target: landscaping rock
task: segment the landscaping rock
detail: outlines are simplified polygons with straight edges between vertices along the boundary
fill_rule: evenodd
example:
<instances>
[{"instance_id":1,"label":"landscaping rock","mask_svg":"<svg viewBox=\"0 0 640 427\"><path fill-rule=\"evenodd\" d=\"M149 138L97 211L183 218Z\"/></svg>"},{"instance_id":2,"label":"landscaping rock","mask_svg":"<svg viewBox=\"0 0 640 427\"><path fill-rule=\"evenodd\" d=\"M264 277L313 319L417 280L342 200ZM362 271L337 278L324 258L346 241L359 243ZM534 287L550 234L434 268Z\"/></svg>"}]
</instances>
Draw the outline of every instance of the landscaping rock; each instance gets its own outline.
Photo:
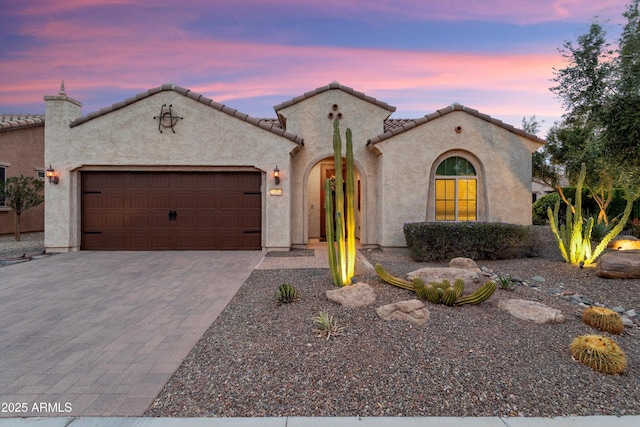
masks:
<instances>
[{"instance_id":1,"label":"landscaping rock","mask_svg":"<svg viewBox=\"0 0 640 427\"><path fill-rule=\"evenodd\" d=\"M507 312L513 316L522 320L531 321L538 324L551 323L560 323L564 321L564 316L560 310L554 309L538 302L518 299L512 299L508 300L503 300L499 302L498 307L502 310Z\"/></svg>"},{"instance_id":2,"label":"landscaping rock","mask_svg":"<svg viewBox=\"0 0 640 427\"><path fill-rule=\"evenodd\" d=\"M640 278L640 250L636 251L613 251L603 254L599 259L596 268L596 274L601 277L605 278L624 279L636 279Z\"/></svg>"},{"instance_id":3,"label":"landscaping rock","mask_svg":"<svg viewBox=\"0 0 640 427\"><path fill-rule=\"evenodd\" d=\"M346 307L352 308L364 306L372 304L376 298L376 294L369 284L362 282L358 282L358 283L348 286L326 291L326 295L329 300L336 302Z\"/></svg>"},{"instance_id":4,"label":"landscaping rock","mask_svg":"<svg viewBox=\"0 0 640 427\"><path fill-rule=\"evenodd\" d=\"M418 326L420 326L429 321L430 313L423 302L417 299L413 299L399 302L378 307L376 310L377 314L384 320L393 320L406 321Z\"/></svg>"},{"instance_id":5,"label":"landscaping rock","mask_svg":"<svg viewBox=\"0 0 640 427\"><path fill-rule=\"evenodd\" d=\"M640 239L634 236L628 235L630 236L621 236L611 241L606 247L615 250L640 250Z\"/></svg>"},{"instance_id":6,"label":"landscaping rock","mask_svg":"<svg viewBox=\"0 0 640 427\"><path fill-rule=\"evenodd\" d=\"M633 320L629 318L626 316L621 316L621 319L625 327L633 327L634 325Z\"/></svg>"},{"instance_id":7,"label":"landscaping rock","mask_svg":"<svg viewBox=\"0 0 640 427\"><path fill-rule=\"evenodd\" d=\"M480 272L481 271L477 264L472 259L463 257L458 257L450 260L449 265L450 268L457 268L469 270L476 272Z\"/></svg>"},{"instance_id":8,"label":"landscaping rock","mask_svg":"<svg viewBox=\"0 0 640 427\"><path fill-rule=\"evenodd\" d=\"M437 267L426 267L410 272L407 276L409 281L413 281L414 277L419 277L427 283L436 282L440 282L446 279L453 284L457 278L464 280L465 284L476 283L480 282L481 275L477 272L471 270L459 268Z\"/></svg>"}]
</instances>

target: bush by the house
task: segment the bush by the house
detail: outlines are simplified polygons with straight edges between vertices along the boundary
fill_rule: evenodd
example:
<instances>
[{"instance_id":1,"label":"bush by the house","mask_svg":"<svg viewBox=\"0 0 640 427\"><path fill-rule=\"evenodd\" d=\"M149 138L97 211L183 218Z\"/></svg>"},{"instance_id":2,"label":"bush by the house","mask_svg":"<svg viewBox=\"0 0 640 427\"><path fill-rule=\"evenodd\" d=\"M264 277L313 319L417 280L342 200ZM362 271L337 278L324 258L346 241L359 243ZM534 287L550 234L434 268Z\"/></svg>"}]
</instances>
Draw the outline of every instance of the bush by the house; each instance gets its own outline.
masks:
<instances>
[{"instance_id":1,"label":"bush by the house","mask_svg":"<svg viewBox=\"0 0 640 427\"><path fill-rule=\"evenodd\" d=\"M467 222L450 223L438 222L420 222L418 223L405 223L403 229L410 254L415 261L447 261L455 257L467 257L473 259L505 259L535 256L538 243L537 235L532 227L520 225L497 223Z\"/></svg>"},{"instance_id":2,"label":"bush by the house","mask_svg":"<svg viewBox=\"0 0 640 427\"><path fill-rule=\"evenodd\" d=\"M560 197L557 192L553 192L537 199L532 206L532 221L534 225L546 225L548 221L548 217L547 212L548 208L554 209L556 203Z\"/></svg>"}]
</instances>

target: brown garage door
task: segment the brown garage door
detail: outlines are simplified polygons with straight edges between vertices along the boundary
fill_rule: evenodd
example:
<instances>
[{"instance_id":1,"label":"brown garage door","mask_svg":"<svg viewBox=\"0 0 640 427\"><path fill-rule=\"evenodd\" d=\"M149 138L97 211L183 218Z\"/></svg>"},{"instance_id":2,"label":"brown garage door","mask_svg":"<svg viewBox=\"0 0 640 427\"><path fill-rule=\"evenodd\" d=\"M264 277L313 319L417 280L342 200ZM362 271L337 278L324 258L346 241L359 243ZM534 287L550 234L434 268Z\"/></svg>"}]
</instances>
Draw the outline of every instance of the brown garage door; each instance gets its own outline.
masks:
<instances>
[{"instance_id":1,"label":"brown garage door","mask_svg":"<svg viewBox=\"0 0 640 427\"><path fill-rule=\"evenodd\" d=\"M82 180L82 249L107 250L222 250L261 249L261 174L251 172L181 173L111 172L83 172Z\"/></svg>"}]
</instances>

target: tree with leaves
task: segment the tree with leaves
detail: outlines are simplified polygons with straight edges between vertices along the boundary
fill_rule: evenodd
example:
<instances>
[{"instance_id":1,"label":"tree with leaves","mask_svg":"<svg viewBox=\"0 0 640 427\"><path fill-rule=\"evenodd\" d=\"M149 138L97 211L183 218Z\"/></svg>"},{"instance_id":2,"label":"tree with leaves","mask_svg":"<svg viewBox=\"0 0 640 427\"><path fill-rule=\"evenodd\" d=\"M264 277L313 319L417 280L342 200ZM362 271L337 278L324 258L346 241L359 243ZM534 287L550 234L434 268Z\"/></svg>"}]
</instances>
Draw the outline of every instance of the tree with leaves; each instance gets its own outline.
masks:
<instances>
[{"instance_id":1,"label":"tree with leaves","mask_svg":"<svg viewBox=\"0 0 640 427\"><path fill-rule=\"evenodd\" d=\"M534 180L553 188L558 187L558 174L550 159L548 152L543 148L535 151L532 155L532 176ZM522 122L522 130L530 134L535 135L539 132L541 126L544 121L539 121L535 115L529 118L523 117Z\"/></svg>"},{"instance_id":2,"label":"tree with leaves","mask_svg":"<svg viewBox=\"0 0 640 427\"><path fill-rule=\"evenodd\" d=\"M600 208L598 220L607 224L606 210L612 198L614 186L622 187L626 192L627 205L618 224L604 237L609 240L622 230L628 219L634 202L640 195L640 17L638 11L639 0L632 0L624 15L627 21L615 51L610 50L605 38L605 32L599 24L593 22L588 33L579 37L577 45L567 41L560 51L569 62L568 67L556 71L555 86L549 89L561 99L566 112L561 122L555 124L549 132L545 149L554 163L562 166L570 182L578 183L578 193L584 183ZM585 229L579 202L574 206L560 193L567 205L567 217L573 217L572 231L566 233L566 241L572 248L583 247L589 252L591 232L594 222L592 218L586 221ZM576 200L581 202L581 194L576 194ZM597 253L587 259L595 260Z\"/></svg>"},{"instance_id":3,"label":"tree with leaves","mask_svg":"<svg viewBox=\"0 0 640 427\"><path fill-rule=\"evenodd\" d=\"M603 135L603 142L606 153L624 168L621 178L624 186L640 186L640 23L639 0L632 0L623 16L628 19L618 42L617 55L614 62L616 73L616 78L613 86L614 92L609 98L608 108L604 118L606 125Z\"/></svg>"},{"instance_id":4,"label":"tree with leaves","mask_svg":"<svg viewBox=\"0 0 640 427\"><path fill-rule=\"evenodd\" d=\"M0 183L0 198L3 198L7 206L13 209L15 216L15 240L20 242L20 217L23 211L39 205L44 202L43 190L44 185L43 181L32 177L25 177L22 175L19 177L11 177Z\"/></svg>"},{"instance_id":5,"label":"tree with leaves","mask_svg":"<svg viewBox=\"0 0 640 427\"><path fill-rule=\"evenodd\" d=\"M583 164L587 165L589 172L584 183L590 194L599 207L598 221L608 225L607 209L613 198L614 189L621 174L620 163L611 161L610 150L607 146L607 133L610 123L611 105L610 101L614 95L619 68L614 60L614 54L606 40L606 33L600 24L592 23L588 33L578 37L577 46L567 40L560 51L570 64L565 68L556 71L556 76L553 80L557 85L549 89L560 98L566 111L561 122L554 124L548 133L545 151L553 163L564 167L564 173L571 183L576 182Z\"/></svg>"}]
</instances>

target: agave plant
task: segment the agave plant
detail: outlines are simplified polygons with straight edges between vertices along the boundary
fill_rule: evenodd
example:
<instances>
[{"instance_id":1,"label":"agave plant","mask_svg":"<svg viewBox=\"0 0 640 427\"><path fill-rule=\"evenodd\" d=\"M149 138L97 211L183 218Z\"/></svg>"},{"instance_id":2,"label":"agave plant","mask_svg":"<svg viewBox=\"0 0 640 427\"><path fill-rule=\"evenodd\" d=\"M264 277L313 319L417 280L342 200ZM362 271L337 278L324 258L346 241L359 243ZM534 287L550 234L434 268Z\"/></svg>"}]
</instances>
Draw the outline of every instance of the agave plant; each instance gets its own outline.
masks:
<instances>
[{"instance_id":1,"label":"agave plant","mask_svg":"<svg viewBox=\"0 0 640 427\"><path fill-rule=\"evenodd\" d=\"M280 303L292 303L298 299L298 292L295 287L289 284L283 283L278 288L275 292L275 299Z\"/></svg>"}]
</instances>

